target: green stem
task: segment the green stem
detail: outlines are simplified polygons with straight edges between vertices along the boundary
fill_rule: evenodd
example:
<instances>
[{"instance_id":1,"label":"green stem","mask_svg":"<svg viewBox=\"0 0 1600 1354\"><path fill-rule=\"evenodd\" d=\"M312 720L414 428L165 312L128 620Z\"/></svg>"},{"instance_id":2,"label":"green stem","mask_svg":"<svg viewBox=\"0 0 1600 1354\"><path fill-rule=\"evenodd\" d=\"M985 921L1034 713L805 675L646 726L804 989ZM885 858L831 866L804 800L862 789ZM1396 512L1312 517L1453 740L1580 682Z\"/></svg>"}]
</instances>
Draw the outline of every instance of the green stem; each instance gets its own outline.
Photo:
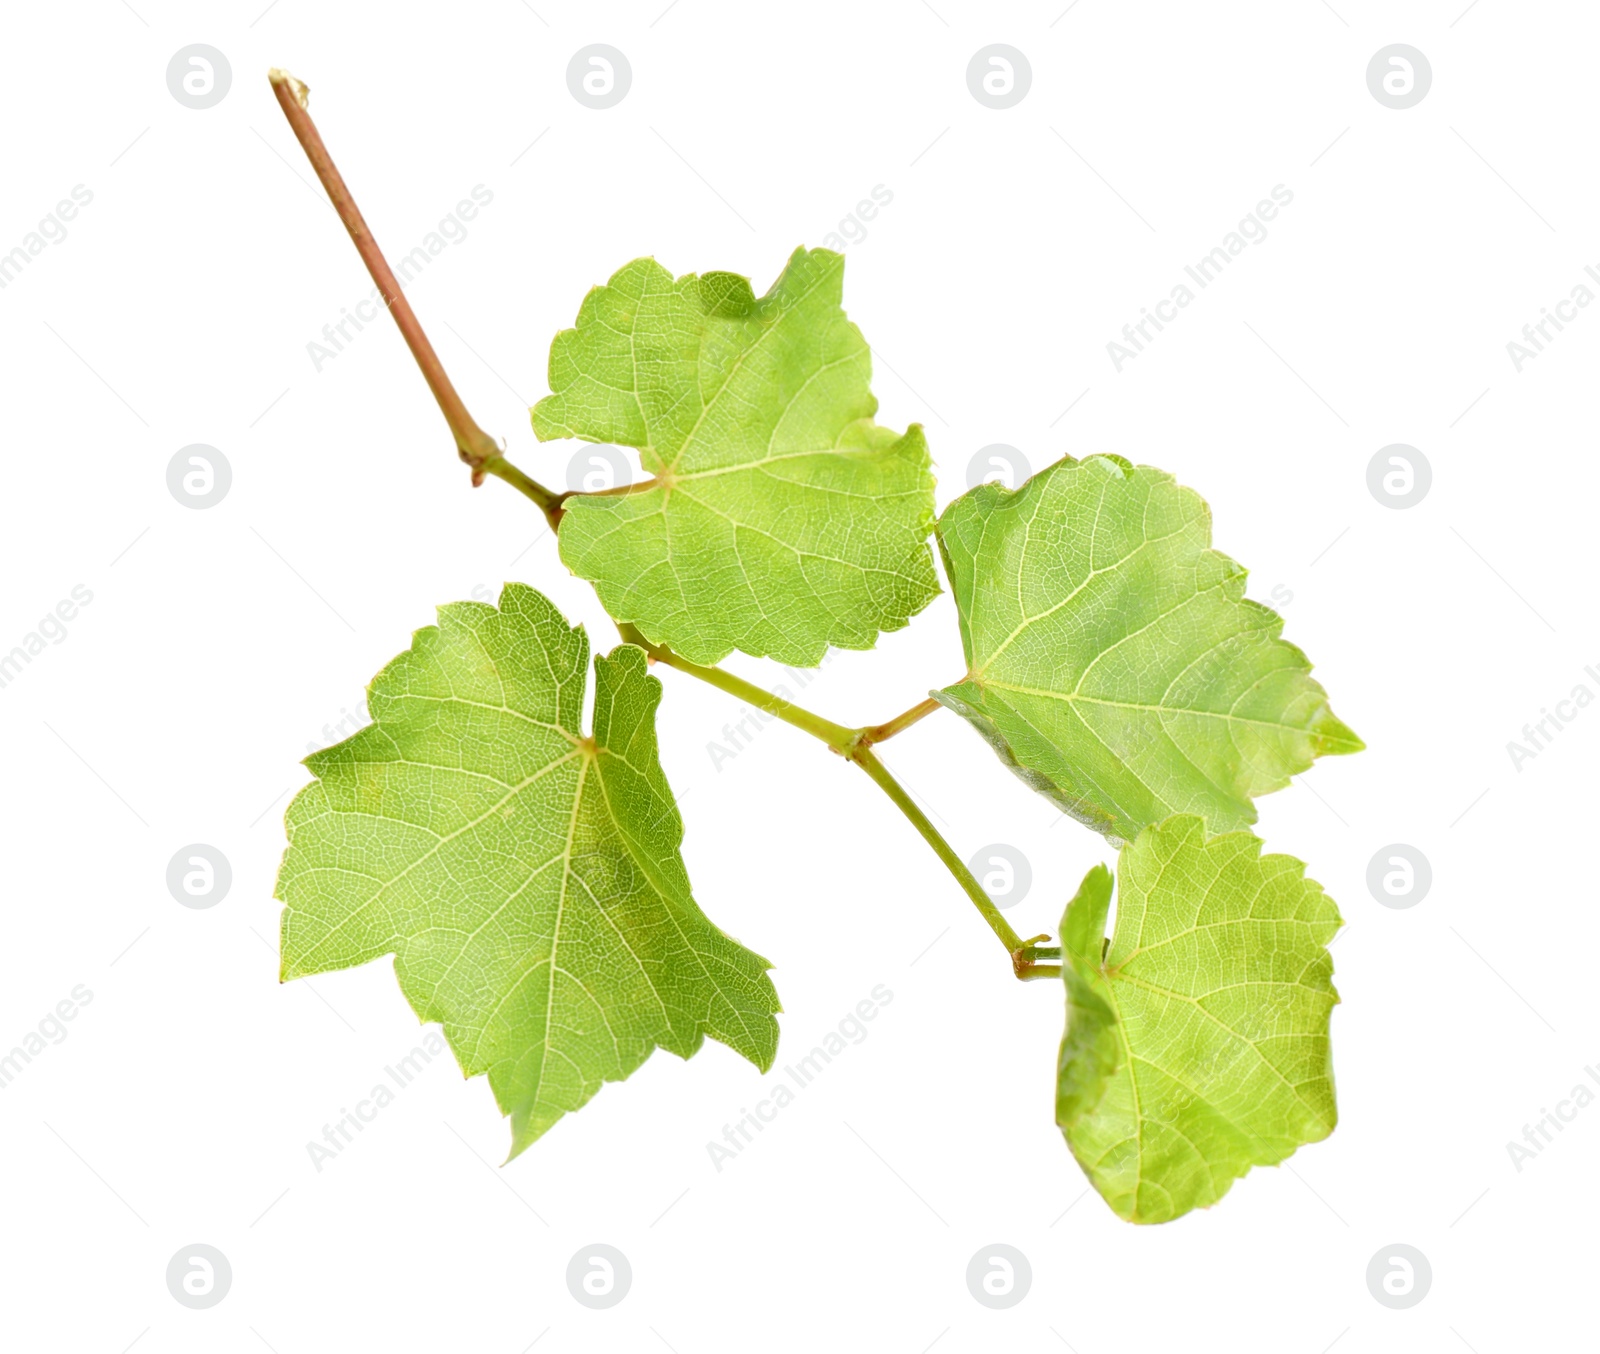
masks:
<instances>
[{"instance_id":1,"label":"green stem","mask_svg":"<svg viewBox=\"0 0 1600 1354\"><path fill-rule=\"evenodd\" d=\"M868 747L857 746L852 758L889 797L928 843L960 885L985 921L1015 960L1026 944L1008 923L967 866L944 839L913 799Z\"/></svg>"},{"instance_id":2,"label":"green stem","mask_svg":"<svg viewBox=\"0 0 1600 1354\"><path fill-rule=\"evenodd\" d=\"M847 754L859 731L835 723L777 696L722 669L695 664L666 648L651 643L631 623L619 622L618 628L624 640L641 648L652 658L722 690L814 736L842 755Z\"/></svg>"},{"instance_id":3,"label":"green stem","mask_svg":"<svg viewBox=\"0 0 1600 1354\"><path fill-rule=\"evenodd\" d=\"M308 89L285 71L273 69L268 76L280 106L397 325L452 432L460 458L471 468L475 486L489 473L514 485L540 507L553 529L559 524L561 495L547 489L504 459L496 442L474 420L461 399L329 153L307 109Z\"/></svg>"}]
</instances>

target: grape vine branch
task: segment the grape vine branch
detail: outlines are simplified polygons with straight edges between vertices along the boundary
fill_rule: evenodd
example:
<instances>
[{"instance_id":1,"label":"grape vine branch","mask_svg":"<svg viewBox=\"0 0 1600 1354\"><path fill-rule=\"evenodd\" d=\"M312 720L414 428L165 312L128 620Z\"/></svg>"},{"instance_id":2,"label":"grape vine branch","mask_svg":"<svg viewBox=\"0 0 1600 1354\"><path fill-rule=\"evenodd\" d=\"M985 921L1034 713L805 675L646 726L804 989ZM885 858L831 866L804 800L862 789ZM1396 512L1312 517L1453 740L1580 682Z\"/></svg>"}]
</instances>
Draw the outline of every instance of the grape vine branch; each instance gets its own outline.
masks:
<instances>
[{"instance_id":1,"label":"grape vine branch","mask_svg":"<svg viewBox=\"0 0 1600 1354\"><path fill-rule=\"evenodd\" d=\"M718 928L696 902L682 855L683 821L658 753L656 665L680 671L806 733L869 777L924 839L1003 946L1017 979L1059 979L1067 1019L1055 1066L1055 1123L1092 1184L1118 1216L1158 1224L1218 1201L1236 1179L1329 1135L1338 1121L1331 1046L1333 902L1294 856L1263 853L1254 804L1323 758L1362 750L1274 610L1246 596L1247 570L1213 546L1209 505L1167 471L1107 454L1060 458L1015 488L981 482L936 513L933 460L922 428L879 425L868 342L844 311L842 256L799 247L765 295L732 271L674 274L650 257L632 260L592 289L549 349L549 393L529 411L536 437L634 447L651 478L609 490L557 492L523 472L468 412L316 130L302 83L274 70L271 87L433 393L475 486L494 475L541 509L567 570L592 584L623 641L604 654L540 591L507 582L496 604L447 603L368 686L369 726L305 760L313 775L285 812L280 973L287 980L393 956L395 977L419 1020L439 1023L465 1074L485 1074L511 1127L513 1156L661 1048L687 1059L711 1037L769 1073L780 1038L771 962ZM1028 786L1118 849L1117 869L1091 868L1060 919L1060 940L1019 934L877 751L943 706L961 717ZM805 668L903 627L939 593L935 542L959 624L966 674L883 722L847 727L717 666L734 651Z\"/></svg>"}]
</instances>

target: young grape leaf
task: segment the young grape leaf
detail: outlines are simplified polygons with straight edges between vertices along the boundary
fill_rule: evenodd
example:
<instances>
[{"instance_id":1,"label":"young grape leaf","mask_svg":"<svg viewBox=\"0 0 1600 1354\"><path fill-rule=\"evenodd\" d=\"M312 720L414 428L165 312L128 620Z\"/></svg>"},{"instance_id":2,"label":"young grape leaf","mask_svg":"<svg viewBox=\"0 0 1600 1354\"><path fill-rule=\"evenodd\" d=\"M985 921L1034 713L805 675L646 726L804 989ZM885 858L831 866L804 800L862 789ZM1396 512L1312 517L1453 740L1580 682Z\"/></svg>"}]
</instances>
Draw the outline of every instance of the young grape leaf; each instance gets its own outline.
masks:
<instances>
[{"instance_id":1,"label":"young grape leaf","mask_svg":"<svg viewBox=\"0 0 1600 1354\"><path fill-rule=\"evenodd\" d=\"M654 720L662 689L640 649L625 645L595 659L593 735L581 728L589 654L587 637L537 591L508 583L497 608L474 602L453 603L374 679L368 697L374 724L306 760L316 777L291 803L276 896L287 904L282 920L283 979L357 965L392 952L399 985L422 1021L439 1021L466 1074L487 1073L498 1104L512 1121L514 1156L611 1080L627 1078L657 1046L688 1058L710 1034L767 1071L776 1054L778 1001L762 959L715 928L694 901L680 853L682 823L658 759Z\"/></svg>"},{"instance_id":2,"label":"young grape leaf","mask_svg":"<svg viewBox=\"0 0 1600 1354\"><path fill-rule=\"evenodd\" d=\"M1318 756L1359 751L1364 744L1334 714L1302 651L1280 639L1282 617L1244 596L1246 570L1210 547L1210 515L1204 500L1163 472L1112 456L1056 462L1013 492L995 483L981 485L948 506L936 529L957 605L968 674L934 697L966 717L1025 781L1081 821L1120 843L1173 813L1199 813L1216 832L1254 823L1253 797L1281 788Z\"/></svg>"},{"instance_id":3,"label":"young grape leaf","mask_svg":"<svg viewBox=\"0 0 1600 1354\"><path fill-rule=\"evenodd\" d=\"M653 480L620 494L570 497L558 532L561 558L574 573L594 584L608 613L696 663L714 664L735 649L805 667L819 663L827 647L871 648L879 631L900 629L939 591L927 541L934 517L932 465L920 426L899 435L872 422L871 350L841 308L843 258L829 251L800 249L767 295L756 299L748 279L727 272L674 277L652 259L635 260L587 295L574 328L557 335L548 366L552 392L531 411L538 438L575 438L637 447Z\"/></svg>"},{"instance_id":4,"label":"young grape leaf","mask_svg":"<svg viewBox=\"0 0 1600 1354\"><path fill-rule=\"evenodd\" d=\"M1337 1002L1327 944L1342 924L1336 906L1291 856L1260 854L1262 842L1246 830L1208 838L1201 818L1183 815L1146 829L1120 852L1114 935L1104 940L1113 880L1103 865L1090 871L1062 919L1062 943L1068 1019L1058 1063L1057 1121L1080 1166L1113 1210L1129 1221L1157 1224L1216 1202L1251 1166L1277 1164L1303 1144L1327 1137L1337 1120L1329 1035L1331 1009Z\"/></svg>"}]
</instances>

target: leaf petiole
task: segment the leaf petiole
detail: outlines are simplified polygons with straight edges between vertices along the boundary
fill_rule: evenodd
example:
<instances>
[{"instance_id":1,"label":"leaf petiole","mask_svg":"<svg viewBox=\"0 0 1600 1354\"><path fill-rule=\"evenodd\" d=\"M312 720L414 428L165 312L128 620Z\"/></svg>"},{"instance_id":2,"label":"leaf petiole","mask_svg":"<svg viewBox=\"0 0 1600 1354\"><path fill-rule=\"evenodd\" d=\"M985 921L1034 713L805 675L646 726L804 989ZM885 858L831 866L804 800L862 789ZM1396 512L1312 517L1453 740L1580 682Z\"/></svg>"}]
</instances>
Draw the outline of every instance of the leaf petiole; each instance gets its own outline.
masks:
<instances>
[{"instance_id":1,"label":"leaf petiole","mask_svg":"<svg viewBox=\"0 0 1600 1354\"><path fill-rule=\"evenodd\" d=\"M858 745L864 747L871 746L885 741L915 724L941 707L939 702L930 696L887 722L861 730Z\"/></svg>"}]
</instances>

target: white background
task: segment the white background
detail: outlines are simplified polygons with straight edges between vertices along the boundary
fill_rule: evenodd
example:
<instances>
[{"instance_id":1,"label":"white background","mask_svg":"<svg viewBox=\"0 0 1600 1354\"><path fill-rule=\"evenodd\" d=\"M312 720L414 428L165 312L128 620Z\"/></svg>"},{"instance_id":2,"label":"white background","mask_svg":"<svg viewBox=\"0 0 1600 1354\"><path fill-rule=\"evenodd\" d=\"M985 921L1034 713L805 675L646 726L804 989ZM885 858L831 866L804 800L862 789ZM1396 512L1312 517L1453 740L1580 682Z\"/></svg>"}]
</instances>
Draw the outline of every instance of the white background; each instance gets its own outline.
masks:
<instances>
[{"instance_id":1,"label":"white background","mask_svg":"<svg viewBox=\"0 0 1600 1354\"><path fill-rule=\"evenodd\" d=\"M1586 311L1519 374L1505 345L1600 265L1593 153L1600 21L1587 5L1291 0L1238 5L880 0L781 6L492 0L456 5L99 3L8 6L2 251L20 243L77 183L94 201L0 293L6 448L0 651L82 583L94 600L0 695L5 843L0 1049L18 1041L79 983L94 1000L1 1094L0 1343L13 1350L612 1350L1157 1351L1523 1351L1590 1339L1598 1106L1517 1171L1506 1149L1596 1063L1593 708L1517 771L1505 745L1600 664L1593 614L1594 380L1600 313ZM502 1170L508 1134L486 1087L437 1062L320 1174L305 1148L421 1037L386 963L280 987L272 883L298 760L439 604L525 580L613 644L591 590L564 572L532 506L498 482L474 491L392 325L372 325L317 372L306 346L371 287L269 94L268 66L291 68L379 240L404 253L481 183L494 200L409 292L472 410L531 474L562 483L572 446L535 444L524 408L544 392L547 345L591 286L640 253L681 272L732 268L766 288L795 244L820 244L881 183L894 198L847 252L846 305L876 349L881 422L924 422L949 502L977 448L1008 442L1033 462L1110 450L1170 470L1213 503L1218 545L1252 568L1251 595L1273 598L1368 753L1329 761L1259 807L1268 848L1300 855L1343 907L1333 1034L1343 1122L1328 1141L1242 1180L1218 1207L1154 1229L1122 1224L1091 1193L1051 1121L1060 989L1020 983L955 884L867 779L781 725L715 769L706 746L740 710L720 693L663 672L662 760L685 805L687 863L706 912L776 964L787 1063L882 983L895 999L852 1048L720 1174L705 1144L772 1087L715 1043L687 1064L660 1053ZM1024 934L1051 930L1082 871L1112 852L1003 772L970 729L941 712L884 752L963 855L999 840L1027 853L1034 884L1010 917ZM883 720L962 671L952 607L945 596L874 652L834 656L801 699L849 724ZM1295 197L1248 252L1119 374L1105 347L1280 183ZM211 911L180 908L164 883L168 859L189 842L212 843L232 862L232 892ZM593 1241L620 1247L635 1271L626 1301L596 1313L568 1296L566 1262ZM1001 1241L1030 1257L1033 1289L1008 1312L976 1304L963 1279L971 1255ZM192 1312L167 1293L168 1258L196 1241L219 1247L234 1269L224 1302ZM1421 1305L1393 1312L1367 1292L1368 1260L1396 1241L1422 1249L1435 1277ZM626 53L634 84L618 107L594 112L568 93L567 61L592 41ZM1368 860L1393 841L1425 853L1435 882L1412 910L1382 908L1365 886ZM1366 464L1389 442L1417 446L1434 468L1427 499L1397 512L1368 493ZM1399 41L1428 55L1434 85L1411 110L1388 110L1366 88L1368 58ZM1033 85L1014 109L986 109L967 90L968 59L994 41L1026 53ZM196 441L223 451L234 483L219 506L195 512L168 493L167 462ZM168 59L197 41L227 54L231 91L201 112L167 92ZM799 690L781 671L736 658L730 667Z\"/></svg>"}]
</instances>

